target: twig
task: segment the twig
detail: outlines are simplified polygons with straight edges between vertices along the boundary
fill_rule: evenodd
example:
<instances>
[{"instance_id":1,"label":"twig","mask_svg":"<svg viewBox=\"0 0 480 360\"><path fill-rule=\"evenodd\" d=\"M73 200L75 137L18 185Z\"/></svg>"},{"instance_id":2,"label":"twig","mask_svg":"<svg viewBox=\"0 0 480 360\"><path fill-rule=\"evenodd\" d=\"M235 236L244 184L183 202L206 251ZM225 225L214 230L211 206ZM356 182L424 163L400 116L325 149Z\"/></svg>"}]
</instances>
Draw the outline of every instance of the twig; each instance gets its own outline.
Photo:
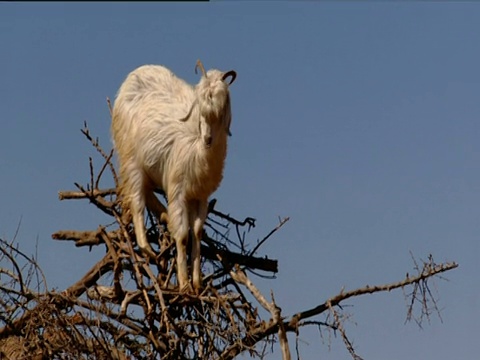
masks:
<instances>
[{"instance_id":1,"label":"twig","mask_svg":"<svg viewBox=\"0 0 480 360\"><path fill-rule=\"evenodd\" d=\"M342 323L336 310L335 310L330 302L327 302L327 307L330 311L334 319L335 323L335 327L340 333L343 341L347 349L354 360L364 360L359 356L357 355L353 347L353 345L347 336L347 335L343 327Z\"/></svg>"},{"instance_id":2,"label":"twig","mask_svg":"<svg viewBox=\"0 0 480 360\"><path fill-rule=\"evenodd\" d=\"M80 191L59 191L58 195L59 199L59 200L82 199L93 197L95 198L98 197L104 197L110 195L114 195L116 194L116 190L115 188L112 188L108 189L96 189L90 190L90 194L83 191L79 192Z\"/></svg>"},{"instance_id":3,"label":"twig","mask_svg":"<svg viewBox=\"0 0 480 360\"><path fill-rule=\"evenodd\" d=\"M280 308L276 306L274 300L270 304L258 289L251 281L241 269L237 264L234 270L230 271L230 274L235 281L242 284L247 287L250 292L255 298L265 309L271 313L273 324L278 327L278 331L279 337L282 353L283 360L291 360L291 357L285 330L281 317L281 312ZM273 292L272 295L273 298Z\"/></svg>"},{"instance_id":4,"label":"twig","mask_svg":"<svg viewBox=\"0 0 480 360\"><path fill-rule=\"evenodd\" d=\"M281 219L278 225L265 236L249 253L249 255L253 255L264 242L269 238L277 231L288 221L289 221L289 217L284 217L286 218Z\"/></svg>"}]
</instances>

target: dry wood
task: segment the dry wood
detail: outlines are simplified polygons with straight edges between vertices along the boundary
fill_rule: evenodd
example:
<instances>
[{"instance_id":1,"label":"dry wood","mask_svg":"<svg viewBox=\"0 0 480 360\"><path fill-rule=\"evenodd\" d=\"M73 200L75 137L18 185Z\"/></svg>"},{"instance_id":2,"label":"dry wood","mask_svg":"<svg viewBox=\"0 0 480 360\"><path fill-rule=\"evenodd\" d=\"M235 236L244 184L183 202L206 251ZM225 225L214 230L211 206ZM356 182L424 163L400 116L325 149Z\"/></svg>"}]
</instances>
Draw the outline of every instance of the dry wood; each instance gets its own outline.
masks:
<instances>
[{"instance_id":1,"label":"dry wood","mask_svg":"<svg viewBox=\"0 0 480 360\"><path fill-rule=\"evenodd\" d=\"M277 260L268 258L259 252L266 241L287 222L289 218L279 219L279 224L261 240L252 245L245 237L256 223L254 218L239 220L216 209L214 199L209 205L209 216L201 250L204 273L203 290L198 294L178 290L175 267L175 247L168 231L168 226L160 225L152 215L148 218L147 239L158 254L156 259L145 260L140 254L131 224L117 200L115 188L101 189L99 185L108 168L116 185L117 180L112 161L112 152L104 152L85 126L82 132L102 157L100 169L96 174L93 160L89 159L90 181L86 186L75 184L78 190L58 192L60 200L86 199L102 212L112 217L112 223L89 231L67 230L56 231L51 237L55 239L73 241L76 246L105 246L106 254L76 282L60 293L49 289L36 260L27 256L10 243L0 240L0 359L158 359L232 359L244 351L255 357L262 358L265 354L265 345L278 341L284 360L291 360L287 332L298 334L301 327L312 325L339 332L347 350L354 359L360 359L347 335L341 304L347 300L363 295L403 289L408 303L407 319L414 319L419 325L434 312L439 313L437 302L429 287L429 281L458 266L455 262L436 264L430 255L427 261L414 261L415 275L407 275L403 280L381 285L366 286L350 291L342 291L310 309L301 311L289 317L284 317L272 294L270 302L247 274L274 275L278 270ZM267 311L266 319L260 316L262 307ZM319 315L325 316L324 320L317 319ZM420 315L414 315L418 306Z\"/></svg>"}]
</instances>

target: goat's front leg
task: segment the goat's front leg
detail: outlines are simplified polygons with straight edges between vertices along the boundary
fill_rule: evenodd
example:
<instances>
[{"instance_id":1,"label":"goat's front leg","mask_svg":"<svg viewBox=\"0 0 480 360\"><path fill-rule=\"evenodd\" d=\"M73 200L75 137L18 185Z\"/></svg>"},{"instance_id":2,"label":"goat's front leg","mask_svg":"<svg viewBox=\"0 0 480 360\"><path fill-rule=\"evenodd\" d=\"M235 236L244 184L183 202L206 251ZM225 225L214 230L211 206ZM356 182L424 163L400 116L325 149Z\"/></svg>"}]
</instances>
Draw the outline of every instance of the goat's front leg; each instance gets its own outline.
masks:
<instances>
[{"instance_id":1,"label":"goat's front leg","mask_svg":"<svg viewBox=\"0 0 480 360\"><path fill-rule=\"evenodd\" d=\"M203 233L203 228L205 220L207 216L208 210L208 201L198 200L197 199L196 204L192 204L191 211L192 211L190 219L191 219L191 226L193 230L192 248L192 252L193 284L194 290L198 292L202 287L201 259L201 240Z\"/></svg>"},{"instance_id":2,"label":"goat's front leg","mask_svg":"<svg viewBox=\"0 0 480 360\"><path fill-rule=\"evenodd\" d=\"M180 291L187 289L189 285L187 258L187 247L189 231L188 212L187 205L185 200L177 200L179 199L169 197L168 214L169 221L168 226L171 234L175 240L177 254L176 258L177 266L177 278Z\"/></svg>"}]
</instances>

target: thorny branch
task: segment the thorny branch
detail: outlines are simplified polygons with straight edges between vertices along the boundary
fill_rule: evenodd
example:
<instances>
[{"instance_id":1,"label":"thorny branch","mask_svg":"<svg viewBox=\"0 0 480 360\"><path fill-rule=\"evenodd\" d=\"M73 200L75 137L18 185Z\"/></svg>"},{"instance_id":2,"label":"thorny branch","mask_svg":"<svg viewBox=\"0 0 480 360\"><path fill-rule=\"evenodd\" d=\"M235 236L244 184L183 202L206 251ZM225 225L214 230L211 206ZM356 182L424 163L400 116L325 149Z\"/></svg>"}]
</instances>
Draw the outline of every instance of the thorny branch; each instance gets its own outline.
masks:
<instances>
[{"instance_id":1,"label":"thorny branch","mask_svg":"<svg viewBox=\"0 0 480 360\"><path fill-rule=\"evenodd\" d=\"M112 217L112 223L89 231L67 230L58 231L51 236L56 240L73 241L76 246L104 246L106 253L82 278L62 292L48 290L45 279L35 259L25 255L11 243L0 240L0 351L2 359L131 359L232 359L242 352L247 352L253 357L264 358L266 345L279 341L283 360L290 360L291 356L286 333L291 332L297 334L297 354L299 330L305 326L315 326L339 333L353 359L360 359L347 335L341 304L348 299L367 294L403 289L408 301L407 320L414 319L419 325L434 312L440 314L436 299L429 286L431 279L457 267L457 263L436 264L430 255L427 261L418 262L414 259L414 275L407 275L403 280L382 285L366 286L354 290L341 292L309 310L301 311L289 317L284 317L272 294L270 302L247 275L247 271L255 275L257 271L274 274L278 271L277 261L259 253L264 243L287 222L289 218L279 219L279 224L261 240L254 245L248 243L246 236L255 225L255 218L238 219L215 209L215 199L210 202L209 216L201 250L203 261L204 285L201 294L181 293L177 287L175 267L175 246L166 226L160 225L152 215L147 223L147 238L158 254L157 259L145 261L136 244L132 224L123 221L123 210L117 198L116 188L103 189L98 186L109 169L116 186L118 182L112 160L113 151L105 152L91 135L86 125L81 131L103 159L97 173L93 159L89 160L90 176L89 183L85 186L76 183L76 191L59 191L59 200L86 199L104 213ZM264 320L260 314L262 307L269 316ZM325 321L317 318L322 314L326 316Z\"/></svg>"}]
</instances>

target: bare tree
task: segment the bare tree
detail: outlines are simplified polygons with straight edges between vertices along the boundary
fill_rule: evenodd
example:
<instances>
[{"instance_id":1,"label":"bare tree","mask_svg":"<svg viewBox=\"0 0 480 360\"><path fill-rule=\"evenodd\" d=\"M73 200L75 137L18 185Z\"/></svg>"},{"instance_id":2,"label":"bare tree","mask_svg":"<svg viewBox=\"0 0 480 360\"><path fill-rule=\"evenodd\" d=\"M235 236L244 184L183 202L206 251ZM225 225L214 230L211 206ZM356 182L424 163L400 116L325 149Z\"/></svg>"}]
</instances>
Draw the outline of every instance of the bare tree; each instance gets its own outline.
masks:
<instances>
[{"instance_id":1,"label":"bare tree","mask_svg":"<svg viewBox=\"0 0 480 360\"><path fill-rule=\"evenodd\" d=\"M77 247L88 246L100 246L105 248L105 255L79 280L63 291L57 292L48 289L45 278L35 258L27 256L12 242L0 241L0 359L232 359L241 353L249 353L252 358L263 358L269 345L279 342L283 360L292 359L287 333L298 334L304 326L313 326L339 334L352 358L360 359L347 335L344 325L346 316L341 306L346 300L363 295L402 289L408 304L407 320L413 320L420 324L434 313L440 314L436 299L430 288L430 280L458 266L455 262L436 264L432 256L422 261L414 260L414 272L399 281L341 292L319 303L316 307L286 317L275 301L273 293L267 296L258 289L252 279L256 276L268 276L277 273L278 262L260 253L263 244L287 222L289 218L281 219L276 227L261 240L253 244L246 239L250 229L255 226L255 218L239 220L216 209L214 200L210 202L201 252L204 277L204 289L198 294L179 292L175 269L176 249L166 226L158 223L150 213L147 222L147 240L158 255L156 259L145 259L137 245L132 224L122 222L122 209L116 200L116 188L102 189L99 184L105 174L110 173L114 181L118 184L112 160L113 151L106 153L92 136L86 125L81 131L98 152L102 160L99 170L95 172L93 158L89 158L90 170L90 183L85 185L75 183L76 191L59 191L60 200L87 199L98 209L112 218L112 223L90 231L62 230L51 235L56 240L73 241Z\"/></svg>"}]
</instances>

